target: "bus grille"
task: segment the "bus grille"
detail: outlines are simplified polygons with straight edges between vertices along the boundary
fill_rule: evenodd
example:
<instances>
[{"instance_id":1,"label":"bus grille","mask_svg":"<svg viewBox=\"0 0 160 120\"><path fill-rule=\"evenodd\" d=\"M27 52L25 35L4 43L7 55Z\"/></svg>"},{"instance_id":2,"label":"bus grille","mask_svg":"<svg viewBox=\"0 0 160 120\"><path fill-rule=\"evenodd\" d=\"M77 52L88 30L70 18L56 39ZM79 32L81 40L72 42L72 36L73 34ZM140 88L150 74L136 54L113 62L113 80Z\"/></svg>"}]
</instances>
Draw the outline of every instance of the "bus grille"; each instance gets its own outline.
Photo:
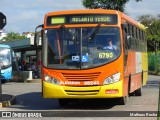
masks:
<instances>
[{"instance_id":1,"label":"bus grille","mask_svg":"<svg viewBox=\"0 0 160 120\"><path fill-rule=\"evenodd\" d=\"M71 95L94 95L98 94L99 90L91 90L85 91L81 91L75 90L77 91L73 90L65 90L66 94Z\"/></svg>"},{"instance_id":2,"label":"bus grille","mask_svg":"<svg viewBox=\"0 0 160 120\"><path fill-rule=\"evenodd\" d=\"M65 79L69 81L93 81L99 77L100 73L101 72L98 72L94 73L62 73Z\"/></svg>"}]
</instances>

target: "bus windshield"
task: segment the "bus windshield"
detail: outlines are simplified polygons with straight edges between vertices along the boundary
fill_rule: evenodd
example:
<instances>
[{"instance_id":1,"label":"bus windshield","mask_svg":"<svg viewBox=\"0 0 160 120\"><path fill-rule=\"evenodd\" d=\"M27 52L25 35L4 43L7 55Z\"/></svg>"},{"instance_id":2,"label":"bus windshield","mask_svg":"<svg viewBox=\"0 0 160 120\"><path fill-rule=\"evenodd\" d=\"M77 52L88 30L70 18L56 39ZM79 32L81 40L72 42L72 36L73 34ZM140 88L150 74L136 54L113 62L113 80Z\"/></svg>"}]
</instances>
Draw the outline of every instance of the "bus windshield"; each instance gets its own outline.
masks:
<instances>
[{"instance_id":1,"label":"bus windshield","mask_svg":"<svg viewBox=\"0 0 160 120\"><path fill-rule=\"evenodd\" d=\"M61 26L60 28L47 29L44 33L46 44L43 46L45 47L44 51L45 55L44 64L47 67L57 69L87 69L96 67L109 63L113 61L119 57L121 52L120 37L120 32L118 27L103 27L100 25L95 26L97 27L92 27L66 28L65 26Z\"/></svg>"},{"instance_id":2,"label":"bus windshield","mask_svg":"<svg viewBox=\"0 0 160 120\"><path fill-rule=\"evenodd\" d=\"M5 69L11 66L12 61L11 60L11 50L7 48L0 48L0 60L2 69Z\"/></svg>"}]
</instances>

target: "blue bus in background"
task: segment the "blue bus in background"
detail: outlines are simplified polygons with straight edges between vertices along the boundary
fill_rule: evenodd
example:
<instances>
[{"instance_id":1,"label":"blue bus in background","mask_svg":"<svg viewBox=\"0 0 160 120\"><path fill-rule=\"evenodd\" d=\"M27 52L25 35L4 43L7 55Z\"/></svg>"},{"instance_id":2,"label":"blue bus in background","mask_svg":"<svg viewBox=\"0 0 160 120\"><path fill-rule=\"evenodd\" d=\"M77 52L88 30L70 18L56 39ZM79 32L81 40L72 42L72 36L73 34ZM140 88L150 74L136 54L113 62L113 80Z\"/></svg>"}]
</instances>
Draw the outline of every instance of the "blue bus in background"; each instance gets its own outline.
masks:
<instances>
[{"instance_id":1,"label":"blue bus in background","mask_svg":"<svg viewBox=\"0 0 160 120\"><path fill-rule=\"evenodd\" d=\"M16 63L16 59L14 51L13 51L9 45L0 44L0 56L1 72L1 82L4 83L7 81L11 80L13 75L13 65L16 66L17 66ZM15 66L14 68L16 68Z\"/></svg>"}]
</instances>

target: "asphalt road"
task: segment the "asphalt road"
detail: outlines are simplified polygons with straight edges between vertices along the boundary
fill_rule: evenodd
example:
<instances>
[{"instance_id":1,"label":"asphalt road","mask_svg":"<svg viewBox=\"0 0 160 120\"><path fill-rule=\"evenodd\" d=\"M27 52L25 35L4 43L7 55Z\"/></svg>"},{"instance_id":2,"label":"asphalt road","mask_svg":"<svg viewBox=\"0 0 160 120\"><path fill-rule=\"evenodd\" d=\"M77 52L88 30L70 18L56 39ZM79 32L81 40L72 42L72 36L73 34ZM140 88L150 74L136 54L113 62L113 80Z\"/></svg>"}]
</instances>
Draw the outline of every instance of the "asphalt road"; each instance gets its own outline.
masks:
<instances>
[{"instance_id":1,"label":"asphalt road","mask_svg":"<svg viewBox=\"0 0 160 120\"><path fill-rule=\"evenodd\" d=\"M58 104L58 100L56 99L43 99L41 95L41 84L39 83L22 83L10 82L2 85L2 90L3 94L10 94L16 96L17 103L16 105L12 105L8 107L4 107L3 106L2 111L21 111L25 110L34 111L38 111L40 110L45 111L46 115L55 116L59 118L57 119L62 119L67 116L68 117L64 119L71 119L73 115L77 118L74 119L80 119L76 117L89 117L89 119L93 119L96 117L102 117L99 119L105 119L106 114L104 112L118 111L116 113L110 113L116 116L112 118L107 118L112 120L117 119L116 114L119 116L117 120L128 120L128 117L119 117L124 113L122 112L119 113L119 111L134 111L132 112L138 111L136 112L143 111L150 111L148 112L154 111L158 111L159 86L160 82L160 77L158 76L149 76L149 79L146 86L144 87L143 88L143 94L141 97L133 96L129 97L129 100L126 105L119 105L116 100L111 99L107 100L102 99L86 100L82 100L78 102L72 104L64 108L63 108ZM157 118L155 117L141 117L137 118L133 117L129 117L132 120L132 119L147 120L157 120ZM54 114L53 113L54 110Z\"/></svg>"}]
</instances>

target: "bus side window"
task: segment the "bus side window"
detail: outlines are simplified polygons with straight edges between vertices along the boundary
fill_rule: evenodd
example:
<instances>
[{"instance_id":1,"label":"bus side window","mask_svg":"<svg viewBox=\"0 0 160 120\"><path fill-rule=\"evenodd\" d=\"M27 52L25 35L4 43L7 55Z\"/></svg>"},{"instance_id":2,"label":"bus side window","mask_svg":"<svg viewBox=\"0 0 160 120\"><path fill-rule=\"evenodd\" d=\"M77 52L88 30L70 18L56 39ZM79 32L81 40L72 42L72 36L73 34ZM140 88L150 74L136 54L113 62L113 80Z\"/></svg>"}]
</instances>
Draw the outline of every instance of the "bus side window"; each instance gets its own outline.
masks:
<instances>
[{"instance_id":1,"label":"bus side window","mask_svg":"<svg viewBox=\"0 0 160 120\"><path fill-rule=\"evenodd\" d=\"M122 25L122 29L123 33L124 43L125 52L127 52L127 50L131 48L131 36L128 31L128 28L129 24L127 23L123 24Z\"/></svg>"}]
</instances>

